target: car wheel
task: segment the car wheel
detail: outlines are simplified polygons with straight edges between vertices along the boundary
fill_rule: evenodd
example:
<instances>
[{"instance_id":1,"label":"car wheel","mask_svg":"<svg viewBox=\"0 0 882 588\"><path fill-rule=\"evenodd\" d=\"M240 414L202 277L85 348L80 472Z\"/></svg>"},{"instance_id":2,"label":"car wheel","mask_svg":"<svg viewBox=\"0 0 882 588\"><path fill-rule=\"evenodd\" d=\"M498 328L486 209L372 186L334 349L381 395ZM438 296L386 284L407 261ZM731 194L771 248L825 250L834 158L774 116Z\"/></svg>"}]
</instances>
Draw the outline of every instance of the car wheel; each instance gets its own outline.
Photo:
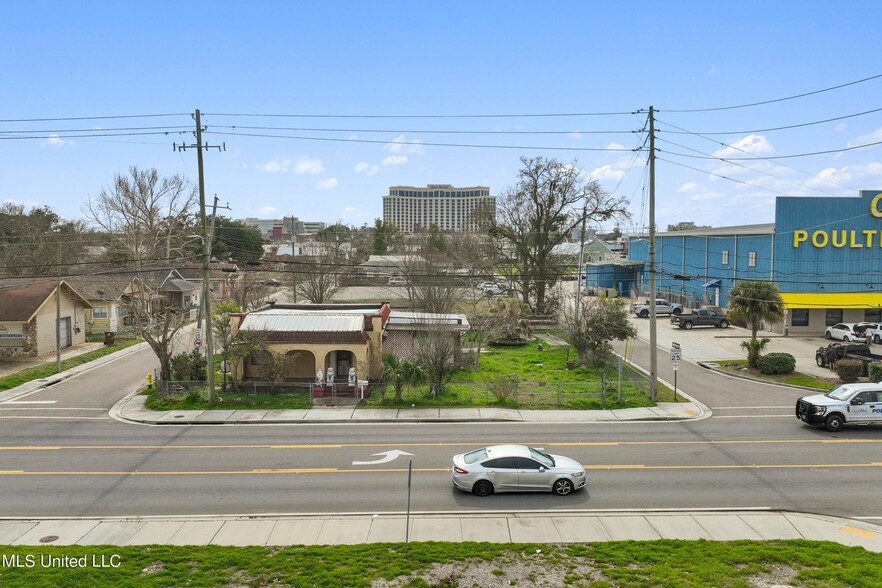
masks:
<instances>
[{"instance_id":1,"label":"car wheel","mask_svg":"<svg viewBox=\"0 0 882 588\"><path fill-rule=\"evenodd\" d=\"M826 339L831 340L832 340L832 334L828 331L826 331L825 334Z\"/></svg>"},{"instance_id":2,"label":"car wheel","mask_svg":"<svg viewBox=\"0 0 882 588\"><path fill-rule=\"evenodd\" d=\"M728 328L729 324L728 321L724 320L722 320L719 325L721 329L722 328Z\"/></svg>"},{"instance_id":3,"label":"car wheel","mask_svg":"<svg viewBox=\"0 0 882 588\"><path fill-rule=\"evenodd\" d=\"M639 314L640 317L643 318L647 318L649 315L649 311L644 309Z\"/></svg>"},{"instance_id":4,"label":"car wheel","mask_svg":"<svg viewBox=\"0 0 882 588\"><path fill-rule=\"evenodd\" d=\"M847 342L846 343L850 341L849 337L846 335L847 336L843 336L843 342Z\"/></svg>"},{"instance_id":5,"label":"car wheel","mask_svg":"<svg viewBox=\"0 0 882 588\"><path fill-rule=\"evenodd\" d=\"M684 323L684 328L688 330L693 328L693 323L690 321L688 321Z\"/></svg>"},{"instance_id":6,"label":"car wheel","mask_svg":"<svg viewBox=\"0 0 882 588\"><path fill-rule=\"evenodd\" d=\"M816 364L820 367L825 367L826 363L825 358L821 355L817 355L816 358Z\"/></svg>"},{"instance_id":7,"label":"car wheel","mask_svg":"<svg viewBox=\"0 0 882 588\"><path fill-rule=\"evenodd\" d=\"M874 335L873 340L874 343L882 343L882 336L878 335Z\"/></svg>"},{"instance_id":8,"label":"car wheel","mask_svg":"<svg viewBox=\"0 0 882 588\"><path fill-rule=\"evenodd\" d=\"M486 480L480 480L474 484L473 489L473 493L479 496L487 496L493 493L493 484Z\"/></svg>"},{"instance_id":9,"label":"car wheel","mask_svg":"<svg viewBox=\"0 0 882 588\"><path fill-rule=\"evenodd\" d=\"M682 313L682 309L680 308L674 308L673 310L673 314L678 315L679 315Z\"/></svg>"},{"instance_id":10,"label":"car wheel","mask_svg":"<svg viewBox=\"0 0 882 588\"><path fill-rule=\"evenodd\" d=\"M825 421L825 427L827 431L833 432L837 432L841 430L844 424L843 418L839 414L834 414L827 417Z\"/></svg>"},{"instance_id":11,"label":"car wheel","mask_svg":"<svg viewBox=\"0 0 882 588\"><path fill-rule=\"evenodd\" d=\"M554 482L553 489L554 493L560 496L564 496L570 494L573 490L574 486L569 480L565 479L559 479Z\"/></svg>"}]
</instances>

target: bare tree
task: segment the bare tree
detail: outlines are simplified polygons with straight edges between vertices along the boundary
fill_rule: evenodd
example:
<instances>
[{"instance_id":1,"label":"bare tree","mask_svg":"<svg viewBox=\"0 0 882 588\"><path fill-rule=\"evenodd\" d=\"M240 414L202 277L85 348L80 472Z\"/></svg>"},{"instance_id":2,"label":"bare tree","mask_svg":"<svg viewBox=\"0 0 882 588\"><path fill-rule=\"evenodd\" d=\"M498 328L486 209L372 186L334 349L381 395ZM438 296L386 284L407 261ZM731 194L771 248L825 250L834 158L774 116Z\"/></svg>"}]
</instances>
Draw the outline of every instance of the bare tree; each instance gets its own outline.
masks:
<instances>
[{"instance_id":1,"label":"bare tree","mask_svg":"<svg viewBox=\"0 0 882 588\"><path fill-rule=\"evenodd\" d=\"M572 230L581 224L583 217L588 221L596 223L628 216L626 198L609 196L595 180L584 181L575 162L566 166L555 159L537 158L521 158L522 165L517 183L502 194L498 202L495 217L485 214L482 222L488 229L491 235L499 240L499 253L507 261L502 265L512 269L510 278L515 282L524 302L533 305L538 313L546 313L546 286L555 281L560 272L552 255L552 249L563 241Z\"/></svg>"},{"instance_id":2,"label":"bare tree","mask_svg":"<svg viewBox=\"0 0 882 588\"><path fill-rule=\"evenodd\" d=\"M404 256L404 272L408 279L407 290L412 307L428 313L451 313L455 308L460 298L459 287L455 281L454 275L450 273L451 266L445 248L443 235L420 234L411 238L408 249L412 252Z\"/></svg>"},{"instance_id":3,"label":"bare tree","mask_svg":"<svg viewBox=\"0 0 882 588\"><path fill-rule=\"evenodd\" d=\"M140 264L173 257L173 252L183 247L194 219L194 209L197 199L197 191L187 180L177 175L167 178L160 178L156 169L142 170L132 165L127 176L117 173L112 186L102 189L97 197L89 199L84 210L87 220L108 234L112 244L117 251L126 254L128 259Z\"/></svg>"},{"instance_id":4,"label":"bare tree","mask_svg":"<svg viewBox=\"0 0 882 588\"><path fill-rule=\"evenodd\" d=\"M114 179L112 187L103 189L95 199L90 198L84 210L87 219L107 234L112 246L139 275L133 282L127 297L127 311L132 324L137 333L150 345L160 362L160 380L169 380L173 340L185 321L185 314L158 296L155 290L156 283L149 279L153 274L144 268L158 259L170 257L171 252L184 246L191 223L197 192L180 175L161 179L155 169L141 170L134 166L129 169L129 176L118 174Z\"/></svg>"},{"instance_id":5,"label":"bare tree","mask_svg":"<svg viewBox=\"0 0 882 588\"><path fill-rule=\"evenodd\" d=\"M426 331L418 333L415 341L414 354L419 364L423 366L430 385L431 395L434 399L451 378L456 367L456 352L460 335L458 331L445 330L440 322L436 328L430 328ZM431 320L424 321L431 324Z\"/></svg>"}]
</instances>

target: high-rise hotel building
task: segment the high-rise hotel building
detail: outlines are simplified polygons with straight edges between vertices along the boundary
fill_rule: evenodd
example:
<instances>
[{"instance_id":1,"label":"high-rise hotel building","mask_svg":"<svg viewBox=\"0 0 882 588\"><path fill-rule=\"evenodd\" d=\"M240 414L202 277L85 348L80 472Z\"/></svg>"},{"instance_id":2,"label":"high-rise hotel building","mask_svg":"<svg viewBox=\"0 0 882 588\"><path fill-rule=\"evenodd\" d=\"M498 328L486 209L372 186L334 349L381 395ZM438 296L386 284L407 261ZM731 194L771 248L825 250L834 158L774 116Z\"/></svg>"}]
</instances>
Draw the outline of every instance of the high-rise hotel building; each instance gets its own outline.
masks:
<instances>
[{"instance_id":1,"label":"high-rise hotel building","mask_svg":"<svg viewBox=\"0 0 882 588\"><path fill-rule=\"evenodd\" d=\"M434 224L441 230L447 232L465 232L476 231L480 228L473 214L479 207L486 206L495 213L496 198L490 195L489 187L480 186L470 187L456 187L446 184L430 184L426 187L394 186L389 188L389 194L383 197L383 221L394 225L403 232L410 233L427 229Z\"/></svg>"}]
</instances>

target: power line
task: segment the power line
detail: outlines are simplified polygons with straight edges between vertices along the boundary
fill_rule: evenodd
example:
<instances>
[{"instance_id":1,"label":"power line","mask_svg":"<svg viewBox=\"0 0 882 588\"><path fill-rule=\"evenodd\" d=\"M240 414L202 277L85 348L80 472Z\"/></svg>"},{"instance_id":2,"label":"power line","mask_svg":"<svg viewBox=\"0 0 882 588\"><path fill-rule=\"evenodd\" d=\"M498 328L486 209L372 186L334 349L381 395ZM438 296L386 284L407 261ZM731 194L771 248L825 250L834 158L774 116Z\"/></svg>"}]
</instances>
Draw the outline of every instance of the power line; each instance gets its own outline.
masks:
<instances>
[{"instance_id":1,"label":"power line","mask_svg":"<svg viewBox=\"0 0 882 588\"><path fill-rule=\"evenodd\" d=\"M882 78L882 74L878 74L866 78L834 86L794 95L762 101L744 104L720 107L715 107L695 109L660 109L664 112L685 113L693 113L710 112L739 109L777 103L796 99L819 94L863 83L877 79Z\"/></svg>"},{"instance_id":2,"label":"power line","mask_svg":"<svg viewBox=\"0 0 882 588\"><path fill-rule=\"evenodd\" d=\"M853 118L882 111L882 107L857 113L809 122L777 127L773 127L760 129L732 131L694 132L684 130L678 131L662 130L661 132L676 134L716 135L732 135L779 131L811 126ZM672 127L679 128L671 124Z\"/></svg>"}]
</instances>

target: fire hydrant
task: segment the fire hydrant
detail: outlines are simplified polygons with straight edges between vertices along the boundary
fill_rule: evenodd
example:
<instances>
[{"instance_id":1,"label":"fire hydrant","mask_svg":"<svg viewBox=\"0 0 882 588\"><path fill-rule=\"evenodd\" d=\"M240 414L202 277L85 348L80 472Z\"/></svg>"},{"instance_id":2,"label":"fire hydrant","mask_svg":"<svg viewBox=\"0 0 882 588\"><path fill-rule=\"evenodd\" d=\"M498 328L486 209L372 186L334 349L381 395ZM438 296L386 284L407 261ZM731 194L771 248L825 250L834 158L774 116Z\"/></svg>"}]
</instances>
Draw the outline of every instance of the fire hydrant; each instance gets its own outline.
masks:
<instances>
[{"instance_id":1,"label":"fire hydrant","mask_svg":"<svg viewBox=\"0 0 882 588\"><path fill-rule=\"evenodd\" d=\"M153 385L153 378L151 373L148 373L146 376L147 386L149 387Z\"/></svg>"}]
</instances>

